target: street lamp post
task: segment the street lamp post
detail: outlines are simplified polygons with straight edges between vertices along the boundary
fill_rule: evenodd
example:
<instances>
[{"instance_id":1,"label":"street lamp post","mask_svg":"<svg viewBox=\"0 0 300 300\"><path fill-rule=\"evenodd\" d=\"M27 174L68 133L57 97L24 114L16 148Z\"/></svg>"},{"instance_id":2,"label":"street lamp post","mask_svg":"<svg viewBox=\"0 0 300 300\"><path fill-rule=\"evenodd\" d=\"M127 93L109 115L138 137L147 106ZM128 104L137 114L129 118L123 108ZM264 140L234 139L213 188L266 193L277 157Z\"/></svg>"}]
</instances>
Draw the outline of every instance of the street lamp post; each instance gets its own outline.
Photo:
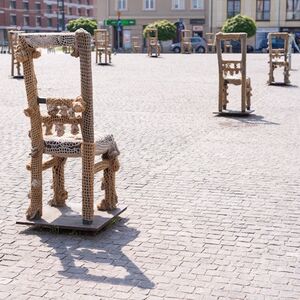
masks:
<instances>
[{"instance_id":1,"label":"street lamp post","mask_svg":"<svg viewBox=\"0 0 300 300\"><path fill-rule=\"evenodd\" d=\"M62 4L61 8L62 14L62 31L65 31L65 13L64 0L62 0Z\"/></svg>"}]
</instances>

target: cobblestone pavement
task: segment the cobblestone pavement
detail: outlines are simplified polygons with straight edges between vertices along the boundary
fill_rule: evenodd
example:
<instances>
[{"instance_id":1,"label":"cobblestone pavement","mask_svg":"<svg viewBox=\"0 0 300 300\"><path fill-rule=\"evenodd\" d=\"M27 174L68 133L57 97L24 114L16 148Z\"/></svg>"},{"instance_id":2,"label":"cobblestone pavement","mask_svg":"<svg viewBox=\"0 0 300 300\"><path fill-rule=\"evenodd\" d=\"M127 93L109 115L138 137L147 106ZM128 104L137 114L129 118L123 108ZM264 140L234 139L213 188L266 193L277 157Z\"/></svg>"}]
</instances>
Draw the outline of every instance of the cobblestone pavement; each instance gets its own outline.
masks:
<instances>
[{"instance_id":1,"label":"cobblestone pavement","mask_svg":"<svg viewBox=\"0 0 300 300\"><path fill-rule=\"evenodd\" d=\"M29 175L25 169L30 147L28 136L29 122L23 114L26 102L23 80L9 79L10 66L8 55L0 55L1 124L0 131L1 136L0 267L0 299L149 299L300 299L300 188L299 165L300 55L293 56L292 87L266 86L268 67L266 55L248 55L248 75L252 78L254 115L248 118L220 118L211 113L217 109L217 64L215 55L163 55L156 60L143 55L113 55L113 66L93 66L96 130L102 134L113 133L119 145L122 166L117 178L119 200L129 206L120 221L96 236L69 234L59 234L50 231L29 229L14 222L24 214L28 204ZM41 96L77 96L79 92L78 61L65 54L45 54L36 62ZM70 201L80 201L80 162L71 158L66 169L66 178ZM50 198L50 171L45 174L44 203ZM232 106L239 108L237 88L231 92ZM100 175L97 179L96 198L100 199Z\"/></svg>"}]
</instances>

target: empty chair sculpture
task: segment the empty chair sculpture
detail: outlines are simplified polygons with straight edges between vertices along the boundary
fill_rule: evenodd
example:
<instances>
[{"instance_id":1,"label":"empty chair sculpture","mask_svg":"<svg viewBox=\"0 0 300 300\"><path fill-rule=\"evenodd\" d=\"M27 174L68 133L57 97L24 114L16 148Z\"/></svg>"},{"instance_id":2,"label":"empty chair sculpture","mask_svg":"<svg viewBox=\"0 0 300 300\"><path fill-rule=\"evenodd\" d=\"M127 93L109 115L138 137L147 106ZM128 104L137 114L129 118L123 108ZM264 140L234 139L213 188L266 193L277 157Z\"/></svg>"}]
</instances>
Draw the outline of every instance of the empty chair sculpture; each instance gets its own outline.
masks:
<instances>
[{"instance_id":1,"label":"empty chair sculpture","mask_svg":"<svg viewBox=\"0 0 300 300\"><path fill-rule=\"evenodd\" d=\"M158 30L155 28L150 28L152 29L148 29L146 34L147 46L147 50L148 56L152 57L153 56L158 57L160 54L161 49L158 41Z\"/></svg>"},{"instance_id":2,"label":"empty chair sculpture","mask_svg":"<svg viewBox=\"0 0 300 300\"><path fill-rule=\"evenodd\" d=\"M228 92L228 84L241 85L241 113L249 113L251 104L250 102L251 96L251 83L250 78L246 77L246 45L247 33L218 33L216 36L216 42L218 59L219 73L219 101L218 110L221 114L223 110L227 110L228 98L227 100ZM225 59L222 53L222 43L231 41L234 40L240 41L241 45L241 59L235 59L231 58L229 59Z\"/></svg>"},{"instance_id":3,"label":"empty chair sculpture","mask_svg":"<svg viewBox=\"0 0 300 300\"><path fill-rule=\"evenodd\" d=\"M132 39L132 51L135 53L139 53L140 51L140 41L139 37L135 36L133 36Z\"/></svg>"},{"instance_id":4,"label":"empty chair sculpture","mask_svg":"<svg viewBox=\"0 0 300 300\"><path fill-rule=\"evenodd\" d=\"M206 33L207 47L207 53L214 53L216 52L216 48L215 35L214 33Z\"/></svg>"},{"instance_id":5,"label":"empty chair sculpture","mask_svg":"<svg viewBox=\"0 0 300 300\"><path fill-rule=\"evenodd\" d=\"M187 53L189 54L192 53L191 35L191 31L189 30L181 30L181 52L182 54Z\"/></svg>"},{"instance_id":6,"label":"empty chair sculpture","mask_svg":"<svg viewBox=\"0 0 300 300\"><path fill-rule=\"evenodd\" d=\"M98 29L94 31L95 48L96 56L96 63L99 64L106 64L111 63L111 57L112 51L110 41L110 35L108 30L106 29ZM104 63L102 60L102 55L104 55Z\"/></svg>"},{"instance_id":7,"label":"empty chair sculpture","mask_svg":"<svg viewBox=\"0 0 300 300\"><path fill-rule=\"evenodd\" d=\"M269 84L275 83L274 74L274 70L278 67L283 67L284 83L286 85L290 84L289 75L290 77L289 68L288 54L289 44L289 34L287 33L269 33L268 36L269 59L269 77L268 84ZM282 40L283 48L278 48L274 49L272 43L273 39L278 39Z\"/></svg>"},{"instance_id":8,"label":"empty chair sculpture","mask_svg":"<svg viewBox=\"0 0 300 300\"><path fill-rule=\"evenodd\" d=\"M11 30L9 31L8 32L8 37L9 47L11 55L11 76L14 78L23 78L23 76L21 73L21 64L16 60L15 55L16 50L17 46L18 36L23 31Z\"/></svg>"},{"instance_id":9,"label":"empty chair sculpture","mask_svg":"<svg viewBox=\"0 0 300 300\"><path fill-rule=\"evenodd\" d=\"M16 59L23 64L24 70L25 86L27 95L28 107L23 113L30 118L31 124L30 136L31 142L31 163L26 167L31 173L30 205L26 215L28 220L41 218L43 210L42 199L42 174L44 170L52 168L53 178L53 198L48 204L57 207L63 207L68 196L64 183L64 168L68 157L77 157L82 159L82 216L83 224L91 224L94 216L94 175L98 172L104 170L102 185L105 191L105 197L97 206L98 210L115 210L117 203L117 197L115 189L115 173L119 168L118 157L119 153L115 141L111 135L98 139L94 139L93 102L92 73L91 64L91 35L82 29L78 29L75 33L43 33L20 34L18 47L16 53ZM38 94L38 89L33 60L41 56L37 49L50 47L73 47L72 56L80 57L81 95L73 99L59 98L41 98ZM46 104L48 114L42 115L40 109L41 104ZM64 136L66 123L71 126L69 137ZM95 163L95 155L102 155L102 161ZM51 158L43 162L44 154L51 155ZM54 126L56 137L52 132Z\"/></svg>"},{"instance_id":10,"label":"empty chair sculpture","mask_svg":"<svg viewBox=\"0 0 300 300\"><path fill-rule=\"evenodd\" d=\"M224 41L224 53L232 53L232 43L231 45L230 41Z\"/></svg>"}]
</instances>

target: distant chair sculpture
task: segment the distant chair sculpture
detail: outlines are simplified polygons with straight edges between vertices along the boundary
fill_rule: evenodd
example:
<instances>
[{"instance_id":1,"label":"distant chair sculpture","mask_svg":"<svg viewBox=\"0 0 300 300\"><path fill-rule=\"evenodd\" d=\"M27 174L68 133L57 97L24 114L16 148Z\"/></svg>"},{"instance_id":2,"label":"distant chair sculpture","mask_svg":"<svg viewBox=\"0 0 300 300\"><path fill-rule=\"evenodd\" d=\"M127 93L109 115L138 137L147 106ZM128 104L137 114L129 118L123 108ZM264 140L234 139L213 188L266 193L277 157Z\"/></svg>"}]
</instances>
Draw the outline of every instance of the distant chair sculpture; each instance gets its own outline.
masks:
<instances>
[{"instance_id":1,"label":"distant chair sculpture","mask_svg":"<svg viewBox=\"0 0 300 300\"><path fill-rule=\"evenodd\" d=\"M275 83L274 74L274 70L278 67L283 67L284 83L286 85L290 84L290 80L289 79L290 75L289 71L290 71L288 58L289 40L289 35L290 34L281 32L279 33L269 33L268 36L269 61L269 77L268 84L270 85ZM279 48L275 49L273 48L272 41L274 39L282 39L283 41L283 48Z\"/></svg>"},{"instance_id":2,"label":"distant chair sculpture","mask_svg":"<svg viewBox=\"0 0 300 300\"><path fill-rule=\"evenodd\" d=\"M14 78L23 78L23 76L21 73L21 66L20 62L17 61L15 57L16 47L17 49L18 36L20 33L24 33L21 31L13 30L9 30L11 31L8 31L8 37L9 47L11 55L11 76Z\"/></svg>"},{"instance_id":3,"label":"distant chair sculpture","mask_svg":"<svg viewBox=\"0 0 300 300\"><path fill-rule=\"evenodd\" d=\"M161 49L158 41L158 30L155 28L151 28L153 29L148 29L146 34L147 46L147 50L148 56L152 57L153 56L158 57L160 54Z\"/></svg>"},{"instance_id":4,"label":"distant chair sculpture","mask_svg":"<svg viewBox=\"0 0 300 300\"><path fill-rule=\"evenodd\" d=\"M219 71L219 102L218 107L219 113L223 113L224 109L226 114L228 100L227 98L228 94L228 84L241 85L241 114L252 112L250 111L251 101L251 91L252 91L250 78L246 77L246 47L247 33L217 33L216 36L216 41L218 61ZM222 43L227 41L238 40L241 44L241 59L224 59L222 52Z\"/></svg>"},{"instance_id":5,"label":"distant chair sculpture","mask_svg":"<svg viewBox=\"0 0 300 300\"><path fill-rule=\"evenodd\" d=\"M192 53L191 35L191 31L189 30L181 30L181 53L183 54L188 53L188 54Z\"/></svg>"},{"instance_id":6,"label":"distant chair sculpture","mask_svg":"<svg viewBox=\"0 0 300 300\"><path fill-rule=\"evenodd\" d=\"M206 33L207 47L207 53L215 53L216 51L216 47L215 34L213 33Z\"/></svg>"},{"instance_id":7,"label":"distant chair sculpture","mask_svg":"<svg viewBox=\"0 0 300 300\"><path fill-rule=\"evenodd\" d=\"M232 45L230 41L224 41L224 45L223 43L224 47L224 53L232 53Z\"/></svg>"},{"instance_id":8,"label":"distant chair sculpture","mask_svg":"<svg viewBox=\"0 0 300 300\"><path fill-rule=\"evenodd\" d=\"M119 152L115 142L111 135L95 141L94 134L92 74L91 61L91 35L82 29L78 29L75 33L56 33L20 34L18 47L16 53L16 59L23 64L24 70L25 85L27 94L28 108L23 111L31 120L31 129L29 135L31 142L31 163L26 167L31 173L30 205L27 211L27 219L32 220L41 218L43 210L42 199L42 174L44 170L52 168L54 197L48 204L55 207L63 207L68 196L64 183L64 167L68 157L82 157L82 220L85 225L92 223L94 214L94 175L100 171L104 171L104 176L102 182L102 187L105 191L105 197L97 206L98 210L115 210L117 203L117 196L115 188L115 174L119 168L118 156ZM80 63L81 87L81 95L73 99L65 98L40 98L38 94L37 80L35 74L33 60L41 55L36 48L65 47L71 46L73 50L72 56L79 57ZM71 125L70 136L64 138L65 124ZM40 107L43 102L47 106L47 115L41 115ZM102 161L95 163L95 155L102 155ZM53 156L43 163L43 154ZM58 136L52 134L53 125Z\"/></svg>"},{"instance_id":9,"label":"distant chair sculpture","mask_svg":"<svg viewBox=\"0 0 300 300\"><path fill-rule=\"evenodd\" d=\"M141 48L140 43L140 41L139 37L135 36L133 36L132 39L132 51L135 53L139 53Z\"/></svg>"},{"instance_id":10,"label":"distant chair sculpture","mask_svg":"<svg viewBox=\"0 0 300 300\"><path fill-rule=\"evenodd\" d=\"M106 64L111 63L111 56L112 52L110 40L110 35L108 29L98 29L94 31L95 48L96 56L96 63L99 64ZM102 55L104 55L104 63L102 60Z\"/></svg>"}]
</instances>

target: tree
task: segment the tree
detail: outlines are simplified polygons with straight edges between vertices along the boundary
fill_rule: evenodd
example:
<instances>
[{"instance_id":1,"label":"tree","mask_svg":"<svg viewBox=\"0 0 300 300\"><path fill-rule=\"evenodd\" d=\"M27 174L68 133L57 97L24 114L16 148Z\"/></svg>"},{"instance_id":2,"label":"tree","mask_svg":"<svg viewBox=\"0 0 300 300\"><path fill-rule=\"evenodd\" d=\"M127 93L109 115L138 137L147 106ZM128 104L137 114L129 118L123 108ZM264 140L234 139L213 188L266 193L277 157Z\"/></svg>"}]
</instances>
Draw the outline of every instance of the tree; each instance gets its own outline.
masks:
<instances>
[{"instance_id":1,"label":"tree","mask_svg":"<svg viewBox=\"0 0 300 300\"><path fill-rule=\"evenodd\" d=\"M176 36L176 26L172 23L167 20L160 20L162 21L157 21L153 23L147 25L143 32L144 37L146 37L146 33L148 29L150 29L157 28L158 32L158 40L163 41L171 40L175 38Z\"/></svg>"},{"instance_id":2,"label":"tree","mask_svg":"<svg viewBox=\"0 0 300 300\"><path fill-rule=\"evenodd\" d=\"M222 28L222 32L229 33L246 32L249 38L255 35L256 33L256 24L254 20L247 16L237 15L229 19L228 18Z\"/></svg>"},{"instance_id":3,"label":"tree","mask_svg":"<svg viewBox=\"0 0 300 300\"><path fill-rule=\"evenodd\" d=\"M80 17L80 18L73 20L70 21L67 25L67 29L71 32L75 32L77 29L82 28L88 32L92 35L94 34L94 30L97 29L97 21L93 19L86 18Z\"/></svg>"}]
</instances>

